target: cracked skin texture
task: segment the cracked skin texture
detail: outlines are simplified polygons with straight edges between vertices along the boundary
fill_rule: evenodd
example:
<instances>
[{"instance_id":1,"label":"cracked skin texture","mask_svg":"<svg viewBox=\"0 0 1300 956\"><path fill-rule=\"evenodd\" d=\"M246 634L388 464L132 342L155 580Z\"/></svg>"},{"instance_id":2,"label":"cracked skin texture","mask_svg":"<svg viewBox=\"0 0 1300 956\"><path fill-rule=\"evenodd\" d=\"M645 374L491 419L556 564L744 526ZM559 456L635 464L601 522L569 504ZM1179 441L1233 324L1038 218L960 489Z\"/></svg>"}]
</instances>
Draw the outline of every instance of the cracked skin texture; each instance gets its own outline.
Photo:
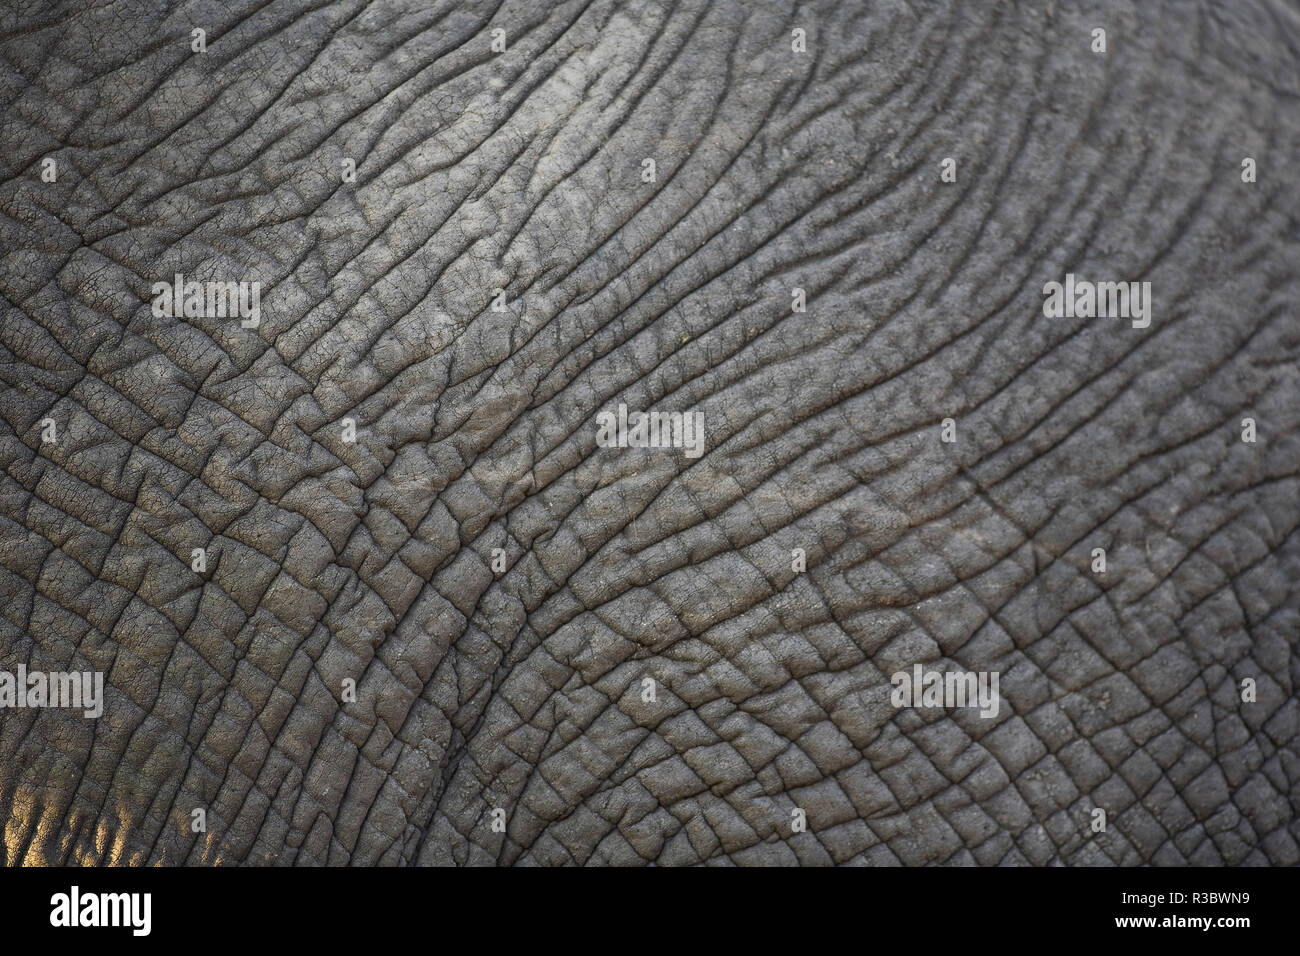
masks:
<instances>
[{"instance_id":1,"label":"cracked skin texture","mask_svg":"<svg viewBox=\"0 0 1300 956\"><path fill-rule=\"evenodd\" d=\"M106 711L96 722L64 709L0 711L0 839L6 864L1293 864L1299 861L1300 283L1300 13L1291 2L1027 4L860 3L748 4L229 2L167 8L144 2L37 4L0 12L1 90L0 669L101 669ZM262 282L261 325L152 317L150 285L174 274ZM706 455L596 447L595 413L618 404L704 412ZM894 709L888 675L915 665L1001 672L1001 711ZM1152 282L1153 322L1043 318L1041 285L1065 276ZM1108 28L1108 54L1089 51L1095 25ZM809 53L790 52L792 28L808 30ZM1257 158L1258 183L1241 182L1241 157ZM945 156L958 159L957 183L939 182ZM192 27L207 29L207 53L190 52ZM507 30L508 52L490 52L491 28ZM957 443L939 442L942 418L957 420ZM1245 416L1258 420L1259 442L1240 441ZM1106 574L1090 571L1092 548L1107 549ZM40 180L44 156L58 160L57 183ZM807 289L807 312L791 313L793 287ZM207 810L207 833L190 832L193 808Z\"/></svg>"}]
</instances>

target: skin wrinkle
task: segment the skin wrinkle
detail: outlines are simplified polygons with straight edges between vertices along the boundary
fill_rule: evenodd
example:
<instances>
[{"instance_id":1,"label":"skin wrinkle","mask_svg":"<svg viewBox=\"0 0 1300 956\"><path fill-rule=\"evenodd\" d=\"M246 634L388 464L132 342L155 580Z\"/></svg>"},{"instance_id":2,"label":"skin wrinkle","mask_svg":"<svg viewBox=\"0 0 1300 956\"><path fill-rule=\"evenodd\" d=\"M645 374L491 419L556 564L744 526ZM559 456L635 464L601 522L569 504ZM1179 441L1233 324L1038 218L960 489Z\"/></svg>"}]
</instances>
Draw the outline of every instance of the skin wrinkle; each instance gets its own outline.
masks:
<instances>
[{"instance_id":1,"label":"skin wrinkle","mask_svg":"<svg viewBox=\"0 0 1300 956\"><path fill-rule=\"evenodd\" d=\"M287 2L116 20L114 10L69 4L51 21L0 15L0 66L6 73L0 188L0 668L102 670L105 717L0 709L0 852L5 863L148 864L1297 864L1297 845L1300 418L1296 198L1285 173L1298 145L1295 14L1263 0L1233 10L1116 2L1102 14L931 3L765 5L692 2L640 10L604 0L542 5ZM151 316L149 287L179 272L196 281L260 281L261 324ZM1090 281L1151 281L1153 322L1043 317L1041 286L1070 272ZM1000 673L999 715L890 705L890 675L913 668ZM705 415L706 453L597 446L595 414L618 407ZM1090 50L1093 18L1107 26L1109 52ZM190 26L207 30L207 53L190 51ZM1258 182L1241 181L1242 157L1258 161ZM1240 441L1245 416L1258 421L1258 442Z\"/></svg>"}]
</instances>

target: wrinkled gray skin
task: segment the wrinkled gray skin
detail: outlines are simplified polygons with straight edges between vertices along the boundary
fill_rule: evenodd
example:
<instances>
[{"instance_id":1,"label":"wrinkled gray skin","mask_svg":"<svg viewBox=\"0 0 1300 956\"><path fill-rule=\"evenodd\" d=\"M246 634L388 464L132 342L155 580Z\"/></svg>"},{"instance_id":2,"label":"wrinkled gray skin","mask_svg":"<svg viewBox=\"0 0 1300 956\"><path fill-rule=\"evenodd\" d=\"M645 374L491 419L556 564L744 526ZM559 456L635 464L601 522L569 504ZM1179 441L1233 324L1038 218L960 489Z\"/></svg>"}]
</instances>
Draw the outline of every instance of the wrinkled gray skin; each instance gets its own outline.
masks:
<instances>
[{"instance_id":1,"label":"wrinkled gray skin","mask_svg":"<svg viewBox=\"0 0 1300 956\"><path fill-rule=\"evenodd\" d=\"M109 689L99 721L64 710L0 711L0 822L6 863L208 864L651 863L1296 864L1298 849L1300 623L1300 10L1284 0L1099 5L883 2L682 4L200 2L178 10L122 3L6 6L3 17L0 507L0 668L102 669ZM175 273L263 282L261 325L152 317L150 285ZM618 404L705 413L707 454L597 448L595 415ZM914 665L1001 672L1001 713L893 708L889 675ZM1153 283L1153 322L1043 317L1043 286L1066 275ZM1107 54L1090 51L1092 27L1108 29ZM1257 419L1259 442L1241 441L1241 418ZM190 52L194 26L207 29L208 52ZM492 28L507 30L508 52L490 52ZM57 183L40 180L44 156L58 159ZM1258 183L1241 182L1244 156L1257 159ZM206 573L189 568L194 547L209 549ZM342 158L357 160L357 183L341 183ZM957 443L939 441L943 418L957 420ZM959 161L955 185L939 181L947 156ZM791 52L793 28L807 30L808 53ZM791 313L792 288L807 290L807 312ZM206 809L208 832L191 833L192 809Z\"/></svg>"}]
</instances>

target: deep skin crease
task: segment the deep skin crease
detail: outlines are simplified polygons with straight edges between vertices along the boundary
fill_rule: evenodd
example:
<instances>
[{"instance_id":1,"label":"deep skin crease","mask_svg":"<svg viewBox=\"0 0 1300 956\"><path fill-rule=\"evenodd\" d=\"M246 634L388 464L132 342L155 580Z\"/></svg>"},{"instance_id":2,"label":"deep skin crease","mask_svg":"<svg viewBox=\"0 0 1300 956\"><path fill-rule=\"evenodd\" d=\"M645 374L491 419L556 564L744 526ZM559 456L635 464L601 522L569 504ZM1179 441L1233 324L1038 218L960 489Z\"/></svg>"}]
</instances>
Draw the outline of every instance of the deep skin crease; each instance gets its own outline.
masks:
<instances>
[{"instance_id":1,"label":"deep skin crease","mask_svg":"<svg viewBox=\"0 0 1300 956\"><path fill-rule=\"evenodd\" d=\"M0 20L0 666L104 672L103 717L56 709L0 711L0 860L12 864L1294 864L1300 861L1300 656L1300 189L1300 14L1294 2L1033 4L882 2L616 4L256 0L177 5L131 2L6 5ZM998 713L891 706L889 675L916 667L1000 674ZM596 415L618 407L704 414L705 453L597 446ZM1042 287L1072 273L1107 282L1150 282L1151 321L1044 316ZM179 273L199 281L260 282L260 322L153 315L151 287Z\"/></svg>"}]
</instances>

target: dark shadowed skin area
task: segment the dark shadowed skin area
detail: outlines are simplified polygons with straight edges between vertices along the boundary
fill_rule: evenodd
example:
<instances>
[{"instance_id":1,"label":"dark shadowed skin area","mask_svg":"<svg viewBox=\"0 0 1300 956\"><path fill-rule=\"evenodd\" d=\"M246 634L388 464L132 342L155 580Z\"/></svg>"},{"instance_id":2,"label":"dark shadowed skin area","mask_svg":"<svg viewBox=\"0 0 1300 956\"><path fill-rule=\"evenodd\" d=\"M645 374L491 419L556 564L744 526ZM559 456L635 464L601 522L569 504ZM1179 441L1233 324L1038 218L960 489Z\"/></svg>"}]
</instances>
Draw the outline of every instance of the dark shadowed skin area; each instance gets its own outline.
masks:
<instances>
[{"instance_id":1,"label":"dark shadowed skin area","mask_svg":"<svg viewBox=\"0 0 1300 956\"><path fill-rule=\"evenodd\" d=\"M16 3L0 15L0 668L103 671L103 717L60 709L0 710L0 853L5 864L1294 864L1300 861L1300 315L1300 11L1295 3L680 3L212 2ZM704 413L707 453L597 447L595 415L616 405ZM260 327L225 318L154 318L151 286L176 274L262 283ZM1000 713L892 706L890 676L914 666L1000 672ZM1152 283L1152 321L1043 317L1043 284L1066 276ZM207 30L207 53L191 52L192 28ZM957 159L957 182L940 182L943 158Z\"/></svg>"}]
</instances>

